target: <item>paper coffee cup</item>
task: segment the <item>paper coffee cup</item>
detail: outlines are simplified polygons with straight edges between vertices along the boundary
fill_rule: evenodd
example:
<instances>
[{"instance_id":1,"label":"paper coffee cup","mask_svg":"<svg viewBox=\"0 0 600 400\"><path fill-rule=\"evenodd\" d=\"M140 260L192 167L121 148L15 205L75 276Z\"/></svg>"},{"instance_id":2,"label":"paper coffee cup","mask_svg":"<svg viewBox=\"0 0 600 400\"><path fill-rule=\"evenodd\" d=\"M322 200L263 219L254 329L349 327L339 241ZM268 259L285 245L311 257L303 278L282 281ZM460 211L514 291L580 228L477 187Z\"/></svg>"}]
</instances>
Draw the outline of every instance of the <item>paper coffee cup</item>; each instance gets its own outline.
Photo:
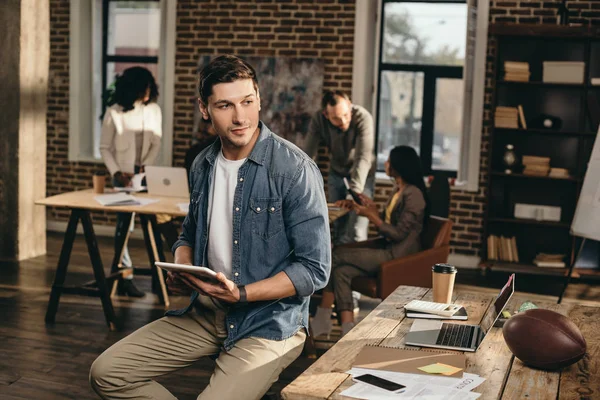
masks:
<instances>
[{"instance_id":1,"label":"paper coffee cup","mask_svg":"<svg viewBox=\"0 0 600 400\"><path fill-rule=\"evenodd\" d=\"M457 270L453 265L447 264L435 264L432 268L433 296L433 301L440 303L451 303L455 278Z\"/></svg>"},{"instance_id":2,"label":"paper coffee cup","mask_svg":"<svg viewBox=\"0 0 600 400\"><path fill-rule=\"evenodd\" d=\"M93 175L93 192L97 194L99 194L104 193L105 181L105 175Z\"/></svg>"}]
</instances>

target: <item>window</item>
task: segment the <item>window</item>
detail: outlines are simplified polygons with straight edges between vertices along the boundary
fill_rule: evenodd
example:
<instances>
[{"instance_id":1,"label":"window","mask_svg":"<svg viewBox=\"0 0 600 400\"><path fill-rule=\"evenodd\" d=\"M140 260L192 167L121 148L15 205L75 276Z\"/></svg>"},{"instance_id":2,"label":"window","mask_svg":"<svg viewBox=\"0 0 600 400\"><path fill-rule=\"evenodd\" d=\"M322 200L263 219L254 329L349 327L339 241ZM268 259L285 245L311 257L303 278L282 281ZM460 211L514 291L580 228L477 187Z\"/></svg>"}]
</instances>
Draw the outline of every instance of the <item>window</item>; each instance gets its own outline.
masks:
<instances>
[{"instance_id":1,"label":"window","mask_svg":"<svg viewBox=\"0 0 600 400\"><path fill-rule=\"evenodd\" d=\"M159 88L159 97L158 102L163 112L163 139L158 164L171 165L172 138L173 76L176 1L156 0L94 0L89 2L71 2L70 98L69 157L70 161L84 161L101 162L99 148L101 129L101 118L106 106L104 99L105 90L113 84L116 75L133 66L143 66L152 72Z\"/></svg>"},{"instance_id":2,"label":"window","mask_svg":"<svg viewBox=\"0 0 600 400\"><path fill-rule=\"evenodd\" d=\"M455 177L459 166L463 124L463 67L465 60L467 29L467 5L465 1L454 0L422 1L397 1L383 0L382 9L378 71L377 170L382 172L390 150L397 145L408 145L414 147L421 156L425 174L435 171Z\"/></svg>"}]
</instances>

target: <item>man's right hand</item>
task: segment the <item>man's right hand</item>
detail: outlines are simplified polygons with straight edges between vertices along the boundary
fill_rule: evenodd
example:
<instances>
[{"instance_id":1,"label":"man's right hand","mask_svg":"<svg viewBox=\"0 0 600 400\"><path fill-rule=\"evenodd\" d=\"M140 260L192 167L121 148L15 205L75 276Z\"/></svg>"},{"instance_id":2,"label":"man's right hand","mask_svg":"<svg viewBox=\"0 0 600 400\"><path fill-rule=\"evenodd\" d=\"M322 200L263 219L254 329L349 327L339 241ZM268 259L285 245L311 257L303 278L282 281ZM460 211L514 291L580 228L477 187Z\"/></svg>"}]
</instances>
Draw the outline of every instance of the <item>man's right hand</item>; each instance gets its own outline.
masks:
<instances>
[{"instance_id":1,"label":"man's right hand","mask_svg":"<svg viewBox=\"0 0 600 400\"><path fill-rule=\"evenodd\" d=\"M122 171L117 171L114 175L114 177L121 188L122 187L129 187L131 184L131 179L133 176L133 174L121 172Z\"/></svg>"},{"instance_id":2,"label":"man's right hand","mask_svg":"<svg viewBox=\"0 0 600 400\"><path fill-rule=\"evenodd\" d=\"M189 296L192 292L191 288L179 278L178 274L170 271L167 274L166 283L168 288L173 295Z\"/></svg>"}]
</instances>

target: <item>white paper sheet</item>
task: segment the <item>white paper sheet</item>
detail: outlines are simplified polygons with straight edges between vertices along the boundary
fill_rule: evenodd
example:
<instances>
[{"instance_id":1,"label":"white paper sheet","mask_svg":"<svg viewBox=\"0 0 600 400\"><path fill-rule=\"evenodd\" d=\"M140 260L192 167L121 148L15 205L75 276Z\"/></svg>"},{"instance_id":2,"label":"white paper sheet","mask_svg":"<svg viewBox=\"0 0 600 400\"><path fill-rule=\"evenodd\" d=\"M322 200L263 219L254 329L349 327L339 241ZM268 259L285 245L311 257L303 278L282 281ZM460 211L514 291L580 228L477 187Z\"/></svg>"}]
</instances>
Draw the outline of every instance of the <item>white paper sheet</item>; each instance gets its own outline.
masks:
<instances>
[{"instance_id":1,"label":"white paper sheet","mask_svg":"<svg viewBox=\"0 0 600 400\"><path fill-rule=\"evenodd\" d=\"M136 205L139 204L136 198L126 193L111 193L109 194L104 194L95 196L94 199L99 203L104 206L132 205Z\"/></svg>"},{"instance_id":2,"label":"white paper sheet","mask_svg":"<svg viewBox=\"0 0 600 400\"><path fill-rule=\"evenodd\" d=\"M360 399L375 400L402 399L425 400L473 400L479 398L482 394L454 389L446 387L428 384L406 382L407 389L403 392L398 394L363 383L357 383L339 394Z\"/></svg>"},{"instance_id":3,"label":"white paper sheet","mask_svg":"<svg viewBox=\"0 0 600 400\"><path fill-rule=\"evenodd\" d=\"M178 207L180 211L188 213L189 211L189 203L177 203L177 207Z\"/></svg>"},{"instance_id":4,"label":"white paper sheet","mask_svg":"<svg viewBox=\"0 0 600 400\"><path fill-rule=\"evenodd\" d=\"M155 203L161 200L157 199L143 197L140 197L130 196L133 198L138 202L140 206L143 206Z\"/></svg>"},{"instance_id":5,"label":"white paper sheet","mask_svg":"<svg viewBox=\"0 0 600 400\"><path fill-rule=\"evenodd\" d=\"M444 387L449 387L463 391L470 391L478 386L485 381L485 379L475 374L463 373L463 377L459 378L403 373L370 369L362 368L353 368L346 372L352 376L359 375L368 373L382 378L408 386L405 382L408 381L429 385L428 384Z\"/></svg>"}]
</instances>

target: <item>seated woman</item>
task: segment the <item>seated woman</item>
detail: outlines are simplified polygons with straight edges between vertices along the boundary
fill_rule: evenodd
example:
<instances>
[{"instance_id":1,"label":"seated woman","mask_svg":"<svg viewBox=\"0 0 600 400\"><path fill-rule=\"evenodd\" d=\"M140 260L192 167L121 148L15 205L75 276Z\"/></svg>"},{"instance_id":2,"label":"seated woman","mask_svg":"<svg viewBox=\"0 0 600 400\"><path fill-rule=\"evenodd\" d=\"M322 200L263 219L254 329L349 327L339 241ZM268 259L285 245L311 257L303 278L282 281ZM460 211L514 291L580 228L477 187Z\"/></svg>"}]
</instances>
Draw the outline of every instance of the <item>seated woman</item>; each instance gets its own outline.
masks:
<instances>
[{"instance_id":1,"label":"seated woman","mask_svg":"<svg viewBox=\"0 0 600 400\"><path fill-rule=\"evenodd\" d=\"M364 195L360 195L362 206L350 200L337 201L337 205L354 211L359 215L367 217L378 230L380 235L387 240L385 247L374 249L340 246L333 249L332 270L329 282L323 293L322 301L312 321L312 333L315 337L321 334L329 334L332 325L331 317L334 300L341 320L343 337L354 325L353 301L351 287L351 280L358 276L375 276L381 263L415 253L421 250L420 235L429 213L429 203L424 182L420 158L411 146L396 146L391 152L385 164L386 174L395 181L396 190L387 203L384 213L380 215L374 202Z\"/></svg>"}]
</instances>

